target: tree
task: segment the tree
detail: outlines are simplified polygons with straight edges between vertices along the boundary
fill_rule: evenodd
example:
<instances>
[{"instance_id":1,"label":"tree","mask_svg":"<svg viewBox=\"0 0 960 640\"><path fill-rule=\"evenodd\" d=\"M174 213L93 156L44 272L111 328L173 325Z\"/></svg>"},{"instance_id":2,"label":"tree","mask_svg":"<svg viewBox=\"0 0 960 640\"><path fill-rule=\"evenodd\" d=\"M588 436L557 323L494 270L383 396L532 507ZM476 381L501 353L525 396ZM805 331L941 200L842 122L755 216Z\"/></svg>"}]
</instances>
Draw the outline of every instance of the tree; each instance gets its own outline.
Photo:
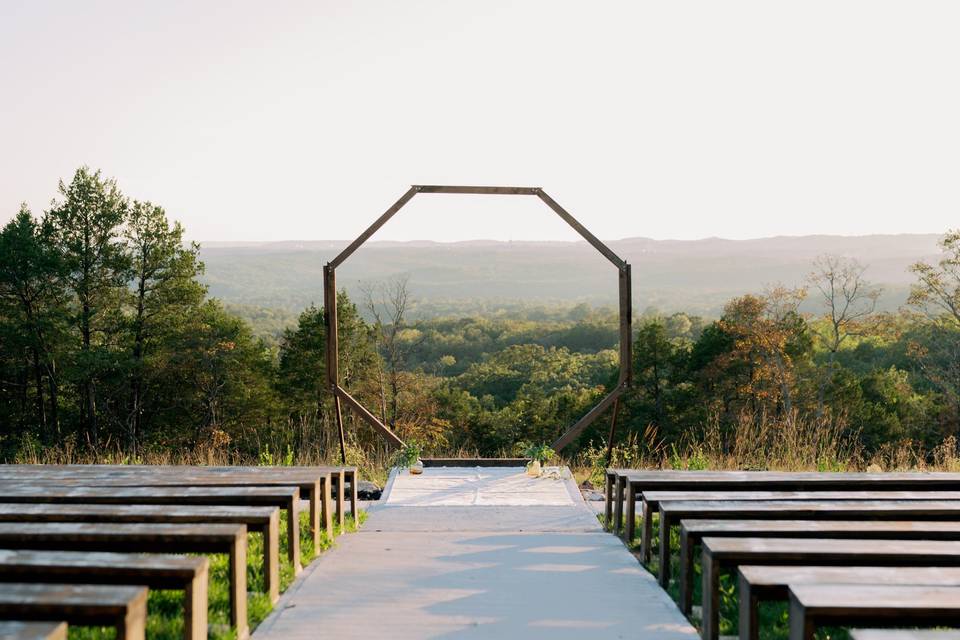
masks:
<instances>
[{"instance_id":1,"label":"tree","mask_svg":"<svg viewBox=\"0 0 960 640\"><path fill-rule=\"evenodd\" d=\"M402 389L402 373L409 353L416 344L405 339L404 332L406 328L406 313L410 300L407 276L401 276L379 285L371 284L364 285L363 290L365 307L374 319L374 332L377 348L383 358L386 369L386 381L382 370L378 372L380 391L380 399L381 421L395 429L399 408L399 400ZM389 404L389 417L387 410L387 387L390 393Z\"/></svg>"},{"instance_id":2,"label":"tree","mask_svg":"<svg viewBox=\"0 0 960 640\"><path fill-rule=\"evenodd\" d=\"M10 341L19 340L30 353L37 422L43 442L49 443L60 432L58 374L55 350L61 332L63 315L62 291L58 285L59 262L43 236L42 230L24 203L15 218L8 223L0 233L0 304L4 305L17 330L11 332Z\"/></svg>"},{"instance_id":3,"label":"tree","mask_svg":"<svg viewBox=\"0 0 960 640\"><path fill-rule=\"evenodd\" d=\"M135 452L143 431L144 407L148 402L149 384L164 374L165 370L148 371L148 362L153 350L160 346L163 335L171 331L186 318L197 313L205 295L206 288L196 280L204 271L198 255L199 244L184 245L183 228L179 223L170 224L163 209L148 202L133 201L130 207L124 237L130 252L133 287L132 313L128 316L129 344L129 378L130 398L126 420L128 445ZM155 369L160 369L165 359L158 357Z\"/></svg>"},{"instance_id":4,"label":"tree","mask_svg":"<svg viewBox=\"0 0 960 640\"><path fill-rule=\"evenodd\" d=\"M819 292L824 308L825 329L815 333L828 353L827 374L831 379L837 372L836 356L842 345L851 337L861 335L869 326L868 322L875 310L881 289L870 284L864 277L865 267L856 260L829 255L822 255L814 263L814 269L808 277L810 285ZM824 397L828 376L821 376L818 386L818 415L822 415L824 407Z\"/></svg>"},{"instance_id":5,"label":"tree","mask_svg":"<svg viewBox=\"0 0 960 640\"><path fill-rule=\"evenodd\" d=\"M960 229L946 234L939 244L944 255L936 266L923 262L918 262L911 266L910 271L918 277L918 282L912 286L908 304L925 311L932 316L946 315L953 322L960 325Z\"/></svg>"},{"instance_id":6,"label":"tree","mask_svg":"<svg viewBox=\"0 0 960 640\"><path fill-rule=\"evenodd\" d=\"M93 172L84 167L78 170L69 184L60 181L59 192L63 199L48 210L44 220L53 247L62 261L65 284L72 296L74 305L73 324L80 336L80 348L75 364L80 388L82 424L89 439L95 445L99 441L97 399L97 386L104 372L112 367L112 338L119 323L119 302L128 295L127 284L130 279L130 257L121 236L121 229L128 211L128 203L113 179L103 179L99 171Z\"/></svg>"}]
</instances>

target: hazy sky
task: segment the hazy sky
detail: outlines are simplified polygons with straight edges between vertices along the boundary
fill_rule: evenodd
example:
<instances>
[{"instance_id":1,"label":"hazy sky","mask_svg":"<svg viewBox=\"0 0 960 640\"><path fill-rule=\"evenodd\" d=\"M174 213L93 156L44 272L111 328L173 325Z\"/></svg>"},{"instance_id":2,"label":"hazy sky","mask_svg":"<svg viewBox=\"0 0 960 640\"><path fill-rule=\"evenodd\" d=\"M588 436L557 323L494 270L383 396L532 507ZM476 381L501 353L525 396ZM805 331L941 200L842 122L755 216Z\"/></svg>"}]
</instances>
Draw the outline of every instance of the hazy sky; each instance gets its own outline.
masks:
<instances>
[{"instance_id":1,"label":"hazy sky","mask_svg":"<svg viewBox=\"0 0 960 640\"><path fill-rule=\"evenodd\" d=\"M85 163L117 178L127 195L160 203L199 240L337 239L354 237L413 183L540 185L602 238L758 237L776 234L938 232L960 225L960 7L958 0L655 1L595 2L535 1L175 2L0 0L0 222L10 218L24 199L39 213L54 195L57 181ZM572 237L563 224L533 198L434 196L417 197L377 239L559 239Z\"/></svg>"}]
</instances>

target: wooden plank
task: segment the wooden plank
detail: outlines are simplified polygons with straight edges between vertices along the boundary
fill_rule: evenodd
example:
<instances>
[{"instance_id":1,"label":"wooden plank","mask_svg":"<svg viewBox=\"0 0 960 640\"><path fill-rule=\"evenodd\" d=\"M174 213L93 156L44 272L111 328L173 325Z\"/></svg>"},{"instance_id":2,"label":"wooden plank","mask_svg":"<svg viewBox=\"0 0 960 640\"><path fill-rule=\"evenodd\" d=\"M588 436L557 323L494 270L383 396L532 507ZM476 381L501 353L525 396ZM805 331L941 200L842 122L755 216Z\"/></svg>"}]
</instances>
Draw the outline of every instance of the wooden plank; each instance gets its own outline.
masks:
<instances>
[{"instance_id":1,"label":"wooden plank","mask_svg":"<svg viewBox=\"0 0 960 640\"><path fill-rule=\"evenodd\" d=\"M382 226L391 218L411 199L418 193L419 187L412 186L372 224L352 242L344 250L328 263L331 269L334 269L340 265Z\"/></svg>"},{"instance_id":2,"label":"wooden plank","mask_svg":"<svg viewBox=\"0 0 960 640\"><path fill-rule=\"evenodd\" d=\"M303 569L300 565L298 500L299 487L124 487L61 487L37 485L14 484L0 481L0 502L15 503L129 504L275 506L287 512L288 556L297 574Z\"/></svg>"},{"instance_id":3,"label":"wooden plank","mask_svg":"<svg viewBox=\"0 0 960 640\"><path fill-rule=\"evenodd\" d=\"M630 495L634 497L644 490L678 490L691 489L744 491L765 489L770 490L803 490L812 491L833 489L838 490L859 488L863 486L875 489L908 490L960 490L960 473L934 472L895 472L873 473L845 472L780 472L758 471L708 471L607 469L607 473L622 483L630 482ZM621 532L625 497L618 492L614 509L614 531Z\"/></svg>"},{"instance_id":4,"label":"wooden plank","mask_svg":"<svg viewBox=\"0 0 960 640\"><path fill-rule=\"evenodd\" d=\"M34 621L66 621L69 625L86 626L114 626L117 631L117 640L145 640L145 632L147 589L143 587L123 586L8 583L0 592L0 619Z\"/></svg>"},{"instance_id":5,"label":"wooden plank","mask_svg":"<svg viewBox=\"0 0 960 640\"><path fill-rule=\"evenodd\" d=\"M332 519L329 500L322 500L323 492L330 492L332 474L346 475L352 482L356 479L356 467L210 467L139 465L80 465L51 468L41 465L0 465L0 481L23 481L25 471L30 481L39 484L61 484L67 486L200 486L223 487L252 486L300 486L301 495L309 499L311 514L319 514L319 518L311 517L311 528L315 545L319 544L319 522L325 522L328 536L333 536ZM337 504L338 512L344 508L342 502Z\"/></svg>"},{"instance_id":6,"label":"wooden plank","mask_svg":"<svg viewBox=\"0 0 960 640\"><path fill-rule=\"evenodd\" d=\"M34 622L0 621L0 638L7 640L67 640L67 626L65 622Z\"/></svg>"},{"instance_id":7,"label":"wooden plank","mask_svg":"<svg viewBox=\"0 0 960 640\"><path fill-rule=\"evenodd\" d=\"M337 385L334 392L345 402L362 418L385 438L389 443L398 448L404 446L404 442L386 426L382 423L359 402L355 399L343 388Z\"/></svg>"},{"instance_id":8,"label":"wooden plank","mask_svg":"<svg viewBox=\"0 0 960 640\"><path fill-rule=\"evenodd\" d=\"M660 540L668 540L672 529L684 519L740 520L886 520L960 521L960 503L954 502L915 500L885 501L809 501L745 501L659 502Z\"/></svg>"},{"instance_id":9,"label":"wooden plank","mask_svg":"<svg viewBox=\"0 0 960 640\"><path fill-rule=\"evenodd\" d=\"M0 548L16 549L90 551L117 551L147 553L215 553L228 555L230 570L229 582L230 590L231 621L240 637L247 636L247 592L246 567L247 549L246 526L239 524L67 523L0 523Z\"/></svg>"},{"instance_id":10,"label":"wooden plank","mask_svg":"<svg viewBox=\"0 0 960 640\"><path fill-rule=\"evenodd\" d=\"M155 554L149 555L111 552L99 553L68 551L32 551L0 549L0 582L141 585L156 589L184 591L184 637L190 639L205 638L207 633L208 607L207 595L209 563L206 558ZM240 622L234 621L240 639L249 634L245 616ZM241 612L245 614L245 592Z\"/></svg>"},{"instance_id":11,"label":"wooden plank","mask_svg":"<svg viewBox=\"0 0 960 640\"><path fill-rule=\"evenodd\" d=\"M707 538L702 539L703 635L704 640L717 640L719 633L719 582L721 573L734 569L740 565L805 565L844 566L855 565L888 566L960 566L960 545L950 541L892 540L866 540L856 539L830 540L790 538L777 539L761 538Z\"/></svg>"},{"instance_id":12,"label":"wooden plank","mask_svg":"<svg viewBox=\"0 0 960 640\"><path fill-rule=\"evenodd\" d=\"M819 584L828 583L856 585L921 585L960 586L960 568L946 567L867 567L853 566L849 567L811 566L762 566L746 565L738 567L739 637L743 640L759 640L758 612L759 602L785 600L789 597L788 584Z\"/></svg>"},{"instance_id":13,"label":"wooden plank","mask_svg":"<svg viewBox=\"0 0 960 640\"><path fill-rule=\"evenodd\" d=\"M421 193L456 194L502 195L535 195L540 191L540 187L514 187L492 186L462 186L440 185L415 185L412 187Z\"/></svg>"},{"instance_id":14,"label":"wooden plank","mask_svg":"<svg viewBox=\"0 0 960 640\"><path fill-rule=\"evenodd\" d=\"M960 587L859 585L853 590L847 585L790 585L790 640L814 640L816 629L824 625L845 626L868 624L875 626L929 626L956 625L960 615Z\"/></svg>"},{"instance_id":15,"label":"wooden plank","mask_svg":"<svg viewBox=\"0 0 960 640\"><path fill-rule=\"evenodd\" d=\"M727 501L812 501L835 500L924 500L937 501L960 500L960 491L922 491L826 490L824 491L645 491L641 493L642 505L641 554L644 562L649 562L652 544L652 513L659 509L659 502L702 501L722 502ZM660 559L664 567L669 565L669 548L661 544L660 549ZM628 541L633 540L629 528L635 519L628 508L626 537Z\"/></svg>"},{"instance_id":16,"label":"wooden plank","mask_svg":"<svg viewBox=\"0 0 960 640\"><path fill-rule=\"evenodd\" d=\"M595 406L551 444L552 449L559 451L571 442L588 426L601 416L626 389L622 386L617 386Z\"/></svg>"},{"instance_id":17,"label":"wooden plank","mask_svg":"<svg viewBox=\"0 0 960 640\"><path fill-rule=\"evenodd\" d=\"M206 523L243 524L250 530L259 530L263 536L263 561L264 589L274 604L279 600L279 509L275 507L236 507L214 506L197 507L183 506L135 505L39 504L14 504L0 503L0 522L56 522L131 523L136 522L174 524L181 523Z\"/></svg>"},{"instance_id":18,"label":"wooden plank","mask_svg":"<svg viewBox=\"0 0 960 640\"><path fill-rule=\"evenodd\" d=\"M546 193L542 189L538 189L535 194L591 245L619 269L626 263L605 244L596 237L577 220Z\"/></svg>"},{"instance_id":19,"label":"wooden plank","mask_svg":"<svg viewBox=\"0 0 960 640\"><path fill-rule=\"evenodd\" d=\"M849 632L852 640L960 640L960 631L940 630L902 629L851 629Z\"/></svg>"},{"instance_id":20,"label":"wooden plank","mask_svg":"<svg viewBox=\"0 0 960 640\"><path fill-rule=\"evenodd\" d=\"M786 537L790 538L920 540L960 540L960 522L884 521L752 520L747 521L731 520L681 520L680 525L680 557L679 604L681 611L688 615L691 613L696 551L703 537L758 537L771 538ZM669 563L660 566L660 585L668 584L663 575L670 576Z\"/></svg>"}]
</instances>

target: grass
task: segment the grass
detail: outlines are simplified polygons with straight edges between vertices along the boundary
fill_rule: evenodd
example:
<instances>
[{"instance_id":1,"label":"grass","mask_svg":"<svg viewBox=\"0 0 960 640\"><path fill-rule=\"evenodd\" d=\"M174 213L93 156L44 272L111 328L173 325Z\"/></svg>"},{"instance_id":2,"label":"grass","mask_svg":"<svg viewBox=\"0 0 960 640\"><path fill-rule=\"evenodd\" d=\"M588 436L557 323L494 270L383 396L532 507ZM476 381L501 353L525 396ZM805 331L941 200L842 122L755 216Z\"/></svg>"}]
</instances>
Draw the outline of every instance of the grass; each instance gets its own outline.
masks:
<instances>
[{"instance_id":1,"label":"grass","mask_svg":"<svg viewBox=\"0 0 960 640\"><path fill-rule=\"evenodd\" d=\"M738 635L739 601L735 574L727 572L720 576L720 586L719 631L721 636L734 636ZM763 602L758 611L759 618L760 640L786 640L789 635L789 623L787 602ZM674 527L671 532L669 541L671 553L671 578L667 592L675 601L679 602L680 542L679 529ZM658 517L654 514L651 561L643 566L654 575L659 575L659 547L661 543L657 524ZM849 634L845 628L824 628L817 631L817 640L849 640ZM696 605L702 601L701 569L699 557L694 557L693 602ZM629 541L628 547L640 559L640 538ZM641 531L641 520L637 518L635 531ZM691 618L691 622L700 627L700 619Z\"/></svg>"},{"instance_id":2,"label":"grass","mask_svg":"<svg viewBox=\"0 0 960 640\"><path fill-rule=\"evenodd\" d=\"M229 571L228 557L224 554L210 555L208 626L210 640L234 640L236 636L230 626ZM174 590L150 590L148 601L147 638L154 640L180 640L183 636L183 592ZM263 537L261 533L249 533L248 538L247 570L248 588L248 621L251 631L268 616L273 608L265 591L262 567ZM309 528L309 513L300 513L301 534L300 546L303 566L307 566L320 554L335 546L335 538L341 534L355 532L366 519L366 512L359 512L359 523L350 515L346 515L343 529L336 523L332 539L324 530L321 535L319 548L315 548ZM106 640L115 637L115 629L70 626L68 637L72 640ZM280 587L283 592L291 585L295 577L293 567L288 558L286 536L280 535Z\"/></svg>"}]
</instances>

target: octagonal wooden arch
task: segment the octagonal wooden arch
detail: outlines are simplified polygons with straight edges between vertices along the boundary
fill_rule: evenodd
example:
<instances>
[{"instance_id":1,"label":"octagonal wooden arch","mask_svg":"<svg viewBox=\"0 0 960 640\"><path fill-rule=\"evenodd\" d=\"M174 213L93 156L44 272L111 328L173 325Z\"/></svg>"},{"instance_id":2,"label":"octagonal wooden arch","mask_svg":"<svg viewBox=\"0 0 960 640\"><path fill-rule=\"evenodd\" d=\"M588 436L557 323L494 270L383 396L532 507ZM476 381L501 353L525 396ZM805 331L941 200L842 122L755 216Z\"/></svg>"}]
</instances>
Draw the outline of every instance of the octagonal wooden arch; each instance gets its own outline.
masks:
<instances>
[{"instance_id":1,"label":"octagonal wooden arch","mask_svg":"<svg viewBox=\"0 0 960 640\"><path fill-rule=\"evenodd\" d=\"M609 446L612 444L618 399L633 383L632 356L632 316L631 267L539 187L454 186L432 185L414 185L337 256L324 266L324 317L326 333L326 363L327 381L333 396L342 457L345 463L344 429L341 403L345 403L393 445L401 447L404 443L395 433L339 385L338 358L338 343L335 270L418 193L536 196L617 268L619 289L619 350L620 370L617 386L550 445L558 452L571 442L612 405L614 406Z\"/></svg>"}]
</instances>

